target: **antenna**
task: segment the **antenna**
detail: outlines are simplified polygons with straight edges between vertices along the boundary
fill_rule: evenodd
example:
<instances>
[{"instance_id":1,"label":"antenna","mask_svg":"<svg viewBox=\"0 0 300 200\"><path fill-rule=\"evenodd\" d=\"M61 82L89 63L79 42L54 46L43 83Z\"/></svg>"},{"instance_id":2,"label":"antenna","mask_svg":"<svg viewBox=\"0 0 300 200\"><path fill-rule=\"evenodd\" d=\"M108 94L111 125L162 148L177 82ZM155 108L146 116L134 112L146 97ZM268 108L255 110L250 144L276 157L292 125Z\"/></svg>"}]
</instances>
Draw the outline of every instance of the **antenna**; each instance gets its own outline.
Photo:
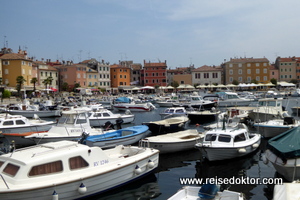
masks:
<instances>
[{"instance_id":1,"label":"antenna","mask_svg":"<svg viewBox=\"0 0 300 200\"><path fill-rule=\"evenodd\" d=\"M7 47L5 46L6 42L6 36L4 36L4 47Z\"/></svg>"}]
</instances>

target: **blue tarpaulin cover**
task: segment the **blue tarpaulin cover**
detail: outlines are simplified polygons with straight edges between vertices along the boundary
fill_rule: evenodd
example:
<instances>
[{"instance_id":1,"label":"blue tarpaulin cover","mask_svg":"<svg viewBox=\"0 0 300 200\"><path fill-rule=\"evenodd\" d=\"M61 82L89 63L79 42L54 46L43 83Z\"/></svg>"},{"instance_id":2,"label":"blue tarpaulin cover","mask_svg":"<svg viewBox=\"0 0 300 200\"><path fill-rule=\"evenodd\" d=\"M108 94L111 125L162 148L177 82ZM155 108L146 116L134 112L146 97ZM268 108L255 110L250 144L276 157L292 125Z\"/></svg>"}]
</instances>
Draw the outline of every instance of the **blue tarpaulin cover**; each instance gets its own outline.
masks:
<instances>
[{"instance_id":1,"label":"blue tarpaulin cover","mask_svg":"<svg viewBox=\"0 0 300 200\"><path fill-rule=\"evenodd\" d=\"M300 157L300 127L295 127L273 138L268 141L267 148L270 150L276 155L284 160L287 159Z\"/></svg>"},{"instance_id":2,"label":"blue tarpaulin cover","mask_svg":"<svg viewBox=\"0 0 300 200\"><path fill-rule=\"evenodd\" d=\"M115 102L119 102L130 103L131 101L131 99L127 97L120 97L116 99Z\"/></svg>"}]
</instances>

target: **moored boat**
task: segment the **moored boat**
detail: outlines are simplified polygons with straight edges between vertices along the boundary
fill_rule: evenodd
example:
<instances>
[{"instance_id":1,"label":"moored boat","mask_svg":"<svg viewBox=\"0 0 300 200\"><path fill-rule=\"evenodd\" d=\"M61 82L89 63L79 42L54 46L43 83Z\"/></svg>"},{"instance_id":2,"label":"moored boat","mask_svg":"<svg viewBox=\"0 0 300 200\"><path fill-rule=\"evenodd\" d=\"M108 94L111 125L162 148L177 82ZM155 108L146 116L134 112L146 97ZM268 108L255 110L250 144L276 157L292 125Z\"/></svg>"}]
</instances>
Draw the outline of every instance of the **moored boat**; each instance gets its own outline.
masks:
<instances>
[{"instance_id":1,"label":"moored boat","mask_svg":"<svg viewBox=\"0 0 300 200\"><path fill-rule=\"evenodd\" d=\"M111 131L108 132L100 135L88 136L87 137L83 139L83 143L89 146L98 146L102 148L110 148L119 145L130 145L135 143L146 136L149 128L145 125L136 125L138 126L127 127L122 129Z\"/></svg>"},{"instance_id":2,"label":"moored boat","mask_svg":"<svg viewBox=\"0 0 300 200\"><path fill-rule=\"evenodd\" d=\"M205 157L210 161L222 160L235 158L243 156L249 154L254 151L259 147L261 139L261 135L254 133L250 133L246 125L241 123L234 127L225 127L225 121L224 126L221 128L216 127L216 128L209 130L205 132L205 136L202 142L196 144L195 147L199 149L202 153L204 157Z\"/></svg>"},{"instance_id":3,"label":"moored boat","mask_svg":"<svg viewBox=\"0 0 300 200\"><path fill-rule=\"evenodd\" d=\"M123 123L130 123L134 121L135 117L134 113L133 115L128 109L125 113L126 114L116 114L106 109L101 109L99 110L91 111L88 113L88 117L90 124L90 126L97 127L104 126L107 121L109 121L113 124L116 124L116 120L120 118L123 120Z\"/></svg>"},{"instance_id":4,"label":"moored boat","mask_svg":"<svg viewBox=\"0 0 300 200\"><path fill-rule=\"evenodd\" d=\"M270 139L267 144L266 150L264 154L265 163L271 162L274 167L278 173L282 175L286 180L291 181L295 180L300 179L300 169L299 165L300 161L300 145L299 141L300 127L298 126Z\"/></svg>"},{"instance_id":5,"label":"moored boat","mask_svg":"<svg viewBox=\"0 0 300 200\"><path fill-rule=\"evenodd\" d=\"M25 200L62 199L72 199L85 198L109 190L140 178L152 172L158 165L159 150L134 146L126 146L120 145L112 149L104 150L98 147L91 147L71 141L56 142L38 145L15 150L14 152L0 156L0 168L2 181L0 183L0 199L13 200Z\"/></svg>"},{"instance_id":6,"label":"moored boat","mask_svg":"<svg viewBox=\"0 0 300 200\"><path fill-rule=\"evenodd\" d=\"M151 134L160 134L164 133L175 132L184 129L184 127L187 121L189 120L187 116L179 116L175 117L172 117L161 120L155 121L145 122L141 123L148 126L150 131L153 133Z\"/></svg>"},{"instance_id":7,"label":"moored boat","mask_svg":"<svg viewBox=\"0 0 300 200\"><path fill-rule=\"evenodd\" d=\"M169 153L188 150L194 148L195 144L201 140L204 136L205 135L201 133L196 129L187 129L189 130L185 130L172 133L164 134L156 136L152 136L148 137L140 141L146 145L149 145L149 147L157 149L162 153Z\"/></svg>"}]
</instances>

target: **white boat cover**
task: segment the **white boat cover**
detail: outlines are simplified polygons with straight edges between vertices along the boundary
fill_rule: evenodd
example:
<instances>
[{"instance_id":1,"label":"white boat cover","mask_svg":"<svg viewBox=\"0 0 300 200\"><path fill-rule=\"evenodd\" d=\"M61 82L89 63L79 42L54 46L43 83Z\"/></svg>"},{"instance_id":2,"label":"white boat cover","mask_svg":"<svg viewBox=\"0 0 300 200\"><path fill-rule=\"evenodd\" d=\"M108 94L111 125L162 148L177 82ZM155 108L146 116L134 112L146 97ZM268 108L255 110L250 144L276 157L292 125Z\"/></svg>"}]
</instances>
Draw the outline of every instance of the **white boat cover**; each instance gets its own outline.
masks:
<instances>
[{"instance_id":1,"label":"white boat cover","mask_svg":"<svg viewBox=\"0 0 300 200\"><path fill-rule=\"evenodd\" d=\"M300 199L300 183L298 182L296 182L291 183L285 183L282 185L275 185L273 195L273 200L291 200Z\"/></svg>"}]
</instances>

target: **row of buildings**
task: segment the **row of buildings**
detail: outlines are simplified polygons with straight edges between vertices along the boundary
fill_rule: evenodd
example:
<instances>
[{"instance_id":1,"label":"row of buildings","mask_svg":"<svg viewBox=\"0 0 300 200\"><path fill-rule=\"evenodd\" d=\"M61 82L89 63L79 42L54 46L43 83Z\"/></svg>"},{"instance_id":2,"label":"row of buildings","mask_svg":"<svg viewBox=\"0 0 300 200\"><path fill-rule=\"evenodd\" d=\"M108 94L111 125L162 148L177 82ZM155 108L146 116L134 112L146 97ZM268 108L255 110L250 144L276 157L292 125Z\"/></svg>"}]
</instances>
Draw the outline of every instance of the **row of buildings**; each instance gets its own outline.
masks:
<instances>
[{"instance_id":1,"label":"row of buildings","mask_svg":"<svg viewBox=\"0 0 300 200\"><path fill-rule=\"evenodd\" d=\"M170 69L167 65L167 61L161 62L148 62L144 60L144 63L135 63L132 61L121 61L117 64L111 64L103 60L99 61L95 59L85 60L79 63L74 63L71 61L61 61L57 60L53 62L49 59L36 60L27 56L27 52L20 49L15 53L9 48L2 48L0 52L0 78L1 84L11 88L17 87L16 77L23 76L26 80L24 84L25 89L29 90L33 88L33 84L31 82L32 78L37 78L36 89L45 89L44 80L52 76L50 87L60 91L67 90L72 90L76 84L83 88L91 88L107 90L112 92L129 89L135 86L166 86L170 85L175 81L179 84L201 85L220 84L229 84L235 81L242 83L250 83L254 81L261 83L268 83L272 79L289 82L293 80L300 80L300 57L277 58L275 63L271 64L267 58L231 58L227 62L226 60L218 66L203 66L196 68L192 65L182 68Z\"/></svg>"}]
</instances>

